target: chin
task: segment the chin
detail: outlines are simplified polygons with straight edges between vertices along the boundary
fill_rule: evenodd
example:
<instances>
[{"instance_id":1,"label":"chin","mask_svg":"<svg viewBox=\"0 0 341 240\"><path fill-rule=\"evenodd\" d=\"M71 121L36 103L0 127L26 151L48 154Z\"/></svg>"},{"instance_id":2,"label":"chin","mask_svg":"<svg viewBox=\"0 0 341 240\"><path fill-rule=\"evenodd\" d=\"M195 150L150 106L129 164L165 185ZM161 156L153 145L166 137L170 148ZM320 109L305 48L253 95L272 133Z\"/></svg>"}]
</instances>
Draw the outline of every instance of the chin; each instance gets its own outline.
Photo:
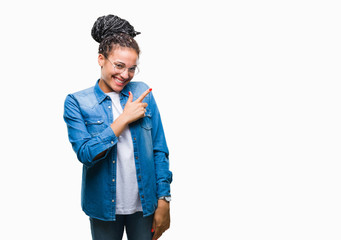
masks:
<instances>
[{"instance_id":1,"label":"chin","mask_svg":"<svg viewBox=\"0 0 341 240\"><path fill-rule=\"evenodd\" d=\"M113 91L118 92L122 91L124 88L129 82L127 82L123 85L119 85L113 84L111 87Z\"/></svg>"}]
</instances>

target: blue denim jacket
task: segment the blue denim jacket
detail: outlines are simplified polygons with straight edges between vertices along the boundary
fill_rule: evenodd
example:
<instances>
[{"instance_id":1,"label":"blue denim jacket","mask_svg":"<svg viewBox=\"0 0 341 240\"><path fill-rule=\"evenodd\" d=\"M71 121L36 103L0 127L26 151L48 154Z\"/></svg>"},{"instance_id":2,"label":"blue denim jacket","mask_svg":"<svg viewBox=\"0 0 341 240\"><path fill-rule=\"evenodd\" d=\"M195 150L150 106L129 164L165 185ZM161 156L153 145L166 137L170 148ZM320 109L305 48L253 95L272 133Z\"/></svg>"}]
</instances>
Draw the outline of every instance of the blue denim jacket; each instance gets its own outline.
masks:
<instances>
[{"instance_id":1,"label":"blue denim jacket","mask_svg":"<svg viewBox=\"0 0 341 240\"><path fill-rule=\"evenodd\" d=\"M64 110L64 119L67 125L69 141L70 141L79 161L83 164L82 189L81 197L82 201L82 209L88 216L106 221L115 221L116 189L116 170L117 144L118 140L110 126L114 119L111 107L112 103L110 97L105 94L100 88L97 81L95 86L67 96L65 101ZM160 116L157 106L152 93L149 93L143 101L149 104L146 109L146 116L130 124L129 125L133 143L135 162L139 193L144 216L148 216L154 213L157 206L157 199L162 196L170 196L170 185L172 181L172 173L169 169L168 150ZM128 98L129 91L133 92L134 102L148 87L145 83L139 82L131 82L120 92L120 101L123 109ZM97 155L107 150L104 156L99 159L93 160Z\"/></svg>"}]
</instances>

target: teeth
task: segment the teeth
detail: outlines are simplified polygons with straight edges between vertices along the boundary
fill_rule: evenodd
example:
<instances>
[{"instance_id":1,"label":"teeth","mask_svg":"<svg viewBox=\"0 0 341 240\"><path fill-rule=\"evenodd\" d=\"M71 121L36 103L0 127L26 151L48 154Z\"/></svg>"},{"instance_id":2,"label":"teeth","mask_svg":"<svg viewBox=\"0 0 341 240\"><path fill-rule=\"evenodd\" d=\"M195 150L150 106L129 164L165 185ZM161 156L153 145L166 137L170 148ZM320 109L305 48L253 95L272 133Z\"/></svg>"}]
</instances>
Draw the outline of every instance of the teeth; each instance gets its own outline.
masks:
<instances>
[{"instance_id":1,"label":"teeth","mask_svg":"<svg viewBox=\"0 0 341 240\"><path fill-rule=\"evenodd\" d=\"M115 77L116 81L117 81L122 84L125 82L120 80L119 80L116 78Z\"/></svg>"}]
</instances>

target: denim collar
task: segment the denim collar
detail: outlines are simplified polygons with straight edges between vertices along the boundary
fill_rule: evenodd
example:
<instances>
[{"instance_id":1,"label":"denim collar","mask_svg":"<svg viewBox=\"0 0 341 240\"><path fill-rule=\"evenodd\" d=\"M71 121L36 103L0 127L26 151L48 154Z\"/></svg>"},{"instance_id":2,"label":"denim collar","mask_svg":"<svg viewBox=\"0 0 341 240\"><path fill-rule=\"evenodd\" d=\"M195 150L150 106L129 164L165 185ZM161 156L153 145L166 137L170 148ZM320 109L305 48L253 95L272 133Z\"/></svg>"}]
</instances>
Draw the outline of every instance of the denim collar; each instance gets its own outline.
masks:
<instances>
[{"instance_id":1,"label":"denim collar","mask_svg":"<svg viewBox=\"0 0 341 240\"><path fill-rule=\"evenodd\" d=\"M99 86L99 80L101 79L98 79L95 85L94 90L95 95L100 105L108 96L101 90L101 88ZM130 84L131 83L128 83L121 92L121 94L126 95L124 96L129 96Z\"/></svg>"}]
</instances>

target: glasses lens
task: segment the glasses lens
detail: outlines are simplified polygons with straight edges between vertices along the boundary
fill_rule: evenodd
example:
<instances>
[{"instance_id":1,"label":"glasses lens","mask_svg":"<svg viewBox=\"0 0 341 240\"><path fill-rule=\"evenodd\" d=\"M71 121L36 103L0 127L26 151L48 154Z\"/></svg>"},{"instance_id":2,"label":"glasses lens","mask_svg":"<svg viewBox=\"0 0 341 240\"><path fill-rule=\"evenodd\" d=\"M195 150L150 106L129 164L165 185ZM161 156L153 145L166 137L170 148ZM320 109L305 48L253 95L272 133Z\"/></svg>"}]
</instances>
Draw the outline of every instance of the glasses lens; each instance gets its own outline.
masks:
<instances>
[{"instance_id":1,"label":"glasses lens","mask_svg":"<svg viewBox=\"0 0 341 240\"><path fill-rule=\"evenodd\" d=\"M125 66L124 66L120 64L116 64L114 63L113 65L116 71L120 73L121 73L125 70Z\"/></svg>"},{"instance_id":2,"label":"glasses lens","mask_svg":"<svg viewBox=\"0 0 341 240\"><path fill-rule=\"evenodd\" d=\"M127 70L129 74L135 75L139 73L139 68L137 66L129 68L125 67L126 66L119 63L112 63L113 67L115 68L116 72L121 73L122 73L126 70Z\"/></svg>"}]
</instances>

